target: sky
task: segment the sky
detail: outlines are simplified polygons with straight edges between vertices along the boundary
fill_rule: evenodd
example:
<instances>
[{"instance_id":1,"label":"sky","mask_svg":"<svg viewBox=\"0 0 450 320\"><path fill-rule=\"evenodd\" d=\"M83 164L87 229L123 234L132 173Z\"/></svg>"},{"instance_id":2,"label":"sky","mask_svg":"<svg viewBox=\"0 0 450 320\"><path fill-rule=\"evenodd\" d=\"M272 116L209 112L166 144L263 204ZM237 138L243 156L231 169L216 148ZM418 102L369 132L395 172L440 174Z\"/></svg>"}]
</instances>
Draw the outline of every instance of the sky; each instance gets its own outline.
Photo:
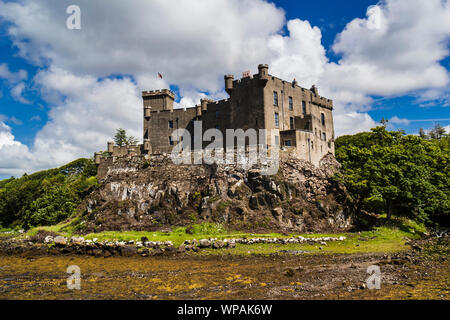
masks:
<instances>
[{"instance_id":1,"label":"sky","mask_svg":"<svg viewBox=\"0 0 450 320\"><path fill-rule=\"evenodd\" d=\"M214 99L227 98L223 85L223 75L232 73L238 79L246 69L256 73L258 64L267 63L270 67L269 73L290 81L295 77L302 87L318 86L320 94L334 101L334 121L337 136L371 130L382 118L389 119L388 129L401 129L410 134L417 134L420 127L429 130L438 122L450 132L449 55L450 23L450 1L446 0L307 0L126 0L16 0L0 0L0 179L59 166L80 157L91 157L95 151L104 150L118 128L122 127L140 139L142 135L142 110L141 91L165 88L170 88L177 93L176 108L193 107L204 95ZM80 29L69 29L66 24L72 13L66 10L71 4L80 7Z\"/></svg>"}]
</instances>

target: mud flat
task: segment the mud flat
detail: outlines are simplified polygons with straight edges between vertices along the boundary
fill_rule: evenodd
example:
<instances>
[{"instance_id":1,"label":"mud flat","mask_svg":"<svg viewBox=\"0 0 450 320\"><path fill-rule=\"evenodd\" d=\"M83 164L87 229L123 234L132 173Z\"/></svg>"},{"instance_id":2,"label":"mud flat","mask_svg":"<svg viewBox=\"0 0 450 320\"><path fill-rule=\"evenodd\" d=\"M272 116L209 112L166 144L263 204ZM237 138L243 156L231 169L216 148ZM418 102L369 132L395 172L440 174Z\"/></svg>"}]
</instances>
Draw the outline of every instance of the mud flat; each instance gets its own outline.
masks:
<instances>
[{"instance_id":1,"label":"mud flat","mask_svg":"<svg viewBox=\"0 0 450 320\"><path fill-rule=\"evenodd\" d=\"M73 255L38 256L0 255L0 299L216 299L430 299L449 300L450 278L447 241L437 249L429 249L426 244L416 245L411 250L388 255L381 253L349 254L334 254L286 253L270 255L233 255L225 253L221 255L200 255L192 253L169 256L131 257L122 257L114 256L109 258ZM382 275L381 290L370 290L366 287L367 267L372 265L379 265ZM67 289L67 268L72 265L80 266L81 274L81 290L71 290Z\"/></svg>"}]
</instances>

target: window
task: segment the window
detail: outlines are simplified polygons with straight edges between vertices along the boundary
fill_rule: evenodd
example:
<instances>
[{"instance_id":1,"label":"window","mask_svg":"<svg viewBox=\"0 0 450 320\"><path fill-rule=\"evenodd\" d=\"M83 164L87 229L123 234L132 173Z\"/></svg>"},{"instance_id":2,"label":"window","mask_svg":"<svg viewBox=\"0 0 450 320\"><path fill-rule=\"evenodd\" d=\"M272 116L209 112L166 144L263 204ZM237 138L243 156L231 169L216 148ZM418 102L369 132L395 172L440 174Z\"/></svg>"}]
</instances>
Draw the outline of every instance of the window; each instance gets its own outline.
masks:
<instances>
[{"instance_id":1,"label":"window","mask_svg":"<svg viewBox=\"0 0 450 320\"><path fill-rule=\"evenodd\" d=\"M287 147L291 147L292 145L292 141L290 140L286 140L285 143L286 148Z\"/></svg>"},{"instance_id":2,"label":"window","mask_svg":"<svg viewBox=\"0 0 450 320\"><path fill-rule=\"evenodd\" d=\"M314 144L312 140L311 142L311 148L313 151L314 148Z\"/></svg>"},{"instance_id":3,"label":"window","mask_svg":"<svg viewBox=\"0 0 450 320\"><path fill-rule=\"evenodd\" d=\"M321 120L323 127L325 124L325 117L324 113L321 113Z\"/></svg>"},{"instance_id":4,"label":"window","mask_svg":"<svg viewBox=\"0 0 450 320\"><path fill-rule=\"evenodd\" d=\"M274 115L275 117L275 128L279 128L279 115L276 111Z\"/></svg>"},{"instance_id":5,"label":"window","mask_svg":"<svg viewBox=\"0 0 450 320\"><path fill-rule=\"evenodd\" d=\"M292 117L290 117L290 129L293 130L294 130L294 118Z\"/></svg>"},{"instance_id":6,"label":"window","mask_svg":"<svg viewBox=\"0 0 450 320\"><path fill-rule=\"evenodd\" d=\"M302 110L303 114L306 114L306 102L304 101L302 101Z\"/></svg>"},{"instance_id":7,"label":"window","mask_svg":"<svg viewBox=\"0 0 450 320\"><path fill-rule=\"evenodd\" d=\"M322 136L323 140L326 141L326 133L324 132L323 131Z\"/></svg>"},{"instance_id":8,"label":"window","mask_svg":"<svg viewBox=\"0 0 450 320\"><path fill-rule=\"evenodd\" d=\"M273 94L274 94L274 106L278 106L278 94L275 90Z\"/></svg>"},{"instance_id":9,"label":"window","mask_svg":"<svg viewBox=\"0 0 450 320\"><path fill-rule=\"evenodd\" d=\"M169 120L168 122L168 126L171 130L174 126L174 124L173 120Z\"/></svg>"},{"instance_id":10,"label":"window","mask_svg":"<svg viewBox=\"0 0 450 320\"><path fill-rule=\"evenodd\" d=\"M174 145L174 142L172 136L169 136L169 145Z\"/></svg>"},{"instance_id":11,"label":"window","mask_svg":"<svg viewBox=\"0 0 450 320\"><path fill-rule=\"evenodd\" d=\"M219 117L219 111L216 111L215 116L217 120Z\"/></svg>"},{"instance_id":12,"label":"window","mask_svg":"<svg viewBox=\"0 0 450 320\"><path fill-rule=\"evenodd\" d=\"M278 146L279 146L280 142L279 144L279 136L275 136L275 145Z\"/></svg>"},{"instance_id":13,"label":"window","mask_svg":"<svg viewBox=\"0 0 450 320\"><path fill-rule=\"evenodd\" d=\"M289 110L292 111L293 109L293 101L292 97L289 97Z\"/></svg>"}]
</instances>

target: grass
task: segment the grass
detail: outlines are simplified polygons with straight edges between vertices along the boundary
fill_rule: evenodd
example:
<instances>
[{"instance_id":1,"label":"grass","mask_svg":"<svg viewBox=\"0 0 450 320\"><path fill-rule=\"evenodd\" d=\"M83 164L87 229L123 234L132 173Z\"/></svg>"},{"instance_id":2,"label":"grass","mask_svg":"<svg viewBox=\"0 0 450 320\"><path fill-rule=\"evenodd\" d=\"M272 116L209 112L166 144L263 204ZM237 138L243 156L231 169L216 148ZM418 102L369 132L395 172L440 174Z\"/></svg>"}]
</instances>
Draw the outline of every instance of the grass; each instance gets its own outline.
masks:
<instances>
[{"instance_id":1,"label":"grass","mask_svg":"<svg viewBox=\"0 0 450 320\"><path fill-rule=\"evenodd\" d=\"M298 244L255 244L251 245L237 244L235 248L227 250L227 253L234 255L250 255L254 254L263 255L278 253L285 250L294 251L305 251L312 254L345 254L368 253L378 253L376 252L391 253L409 249L405 242L406 238L413 239L421 238L417 231L411 232L403 231L394 227L378 227L371 231L361 232L360 234L350 233L344 235L348 238L344 241L328 242L327 245L313 244L311 245L306 243ZM201 254L221 254L221 252L213 249L202 250ZM337 237L341 235L331 235Z\"/></svg>"},{"instance_id":2,"label":"grass","mask_svg":"<svg viewBox=\"0 0 450 320\"><path fill-rule=\"evenodd\" d=\"M347 240L335 242L329 242L325 245L316 244L312 245L306 244L257 244L249 245L237 244L235 248L226 251L220 250L202 250L202 254L223 254L224 252L235 255L263 254L271 254L286 250L295 250L326 254L330 253L345 254L379 252L396 252L408 249L405 239L418 239L426 230L424 226L416 222L403 218L395 218L388 224L382 216L379 221L382 226L376 227L370 231L358 233L320 234L296 234L282 235L277 233L257 234L228 231L220 224L206 223L193 225L189 228L179 227L167 233L162 232L128 231L123 232L115 231L109 231L98 233L92 233L84 236L85 239L92 239L96 238L100 241L140 241L143 236L152 241L171 241L175 246L179 246L186 240L209 238L225 239L238 238L288 238L294 236L300 236L312 238L323 237L336 237L345 236ZM70 226L73 221L67 221L59 225L34 228L27 232L26 236L33 236L40 230L51 231L69 237L73 235Z\"/></svg>"}]
</instances>

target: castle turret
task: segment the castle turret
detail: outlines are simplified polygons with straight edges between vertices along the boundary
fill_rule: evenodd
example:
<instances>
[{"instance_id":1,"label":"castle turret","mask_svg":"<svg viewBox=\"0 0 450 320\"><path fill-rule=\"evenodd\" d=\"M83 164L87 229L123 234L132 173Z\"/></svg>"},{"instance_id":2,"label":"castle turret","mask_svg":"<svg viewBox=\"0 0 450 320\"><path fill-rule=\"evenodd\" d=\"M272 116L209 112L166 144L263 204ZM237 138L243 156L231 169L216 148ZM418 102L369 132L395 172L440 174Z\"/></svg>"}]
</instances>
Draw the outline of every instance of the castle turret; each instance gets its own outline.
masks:
<instances>
[{"instance_id":1,"label":"castle turret","mask_svg":"<svg viewBox=\"0 0 450 320\"><path fill-rule=\"evenodd\" d=\"M232 75L225 75L224 80L225 78L225 89L229 95L232 91L233 90L233 86L234 76Z\"/></svg>"},{"instance_id":2,"label":"castle turret","mask_svg":"<svg viewBox=\"0 0 450 320\"><path fill-rule=\"evenodd\" d=\"M107 152L111 153L111 155L114 151L114 143L113 141L109 141L107 144Z\"/></svg>"},{"instance_id":3,"label":"castle turret","mask_svg":"<svg viewBox=\"0 0 450 320\"><path fill-rule=\"evenodd\" d=\"M211 102L211 100L203 98L201 100L201 107L202 111L207 111L208 102L209 103Z\"/></svg>"},{"instance_id":4,"label":"castle turret","mask_svg":"<svg viewBox=\"0 0 450 320\"><path fill-rule=\"evenodd\" d=\"M142 93L144 104L144 110L145 116L151 116L145 110L150 108L152 112L153 111L173 110L173 106L175 98L175 94L172 91L165 89L161 90L151 91L145 91Z\"/></svg>"},{"instance_id":5,"label":"castle turret","mask_svg":"<svg viewBox=\"0 0 450 320\"><path fill-rule=\"evenodd\" d=\"M262 80L268 80L269 78L269 72L268 74L269 66L266 64L261 64L258 66L259 74L259 78Z\"/></svg>"}]
</instances>

